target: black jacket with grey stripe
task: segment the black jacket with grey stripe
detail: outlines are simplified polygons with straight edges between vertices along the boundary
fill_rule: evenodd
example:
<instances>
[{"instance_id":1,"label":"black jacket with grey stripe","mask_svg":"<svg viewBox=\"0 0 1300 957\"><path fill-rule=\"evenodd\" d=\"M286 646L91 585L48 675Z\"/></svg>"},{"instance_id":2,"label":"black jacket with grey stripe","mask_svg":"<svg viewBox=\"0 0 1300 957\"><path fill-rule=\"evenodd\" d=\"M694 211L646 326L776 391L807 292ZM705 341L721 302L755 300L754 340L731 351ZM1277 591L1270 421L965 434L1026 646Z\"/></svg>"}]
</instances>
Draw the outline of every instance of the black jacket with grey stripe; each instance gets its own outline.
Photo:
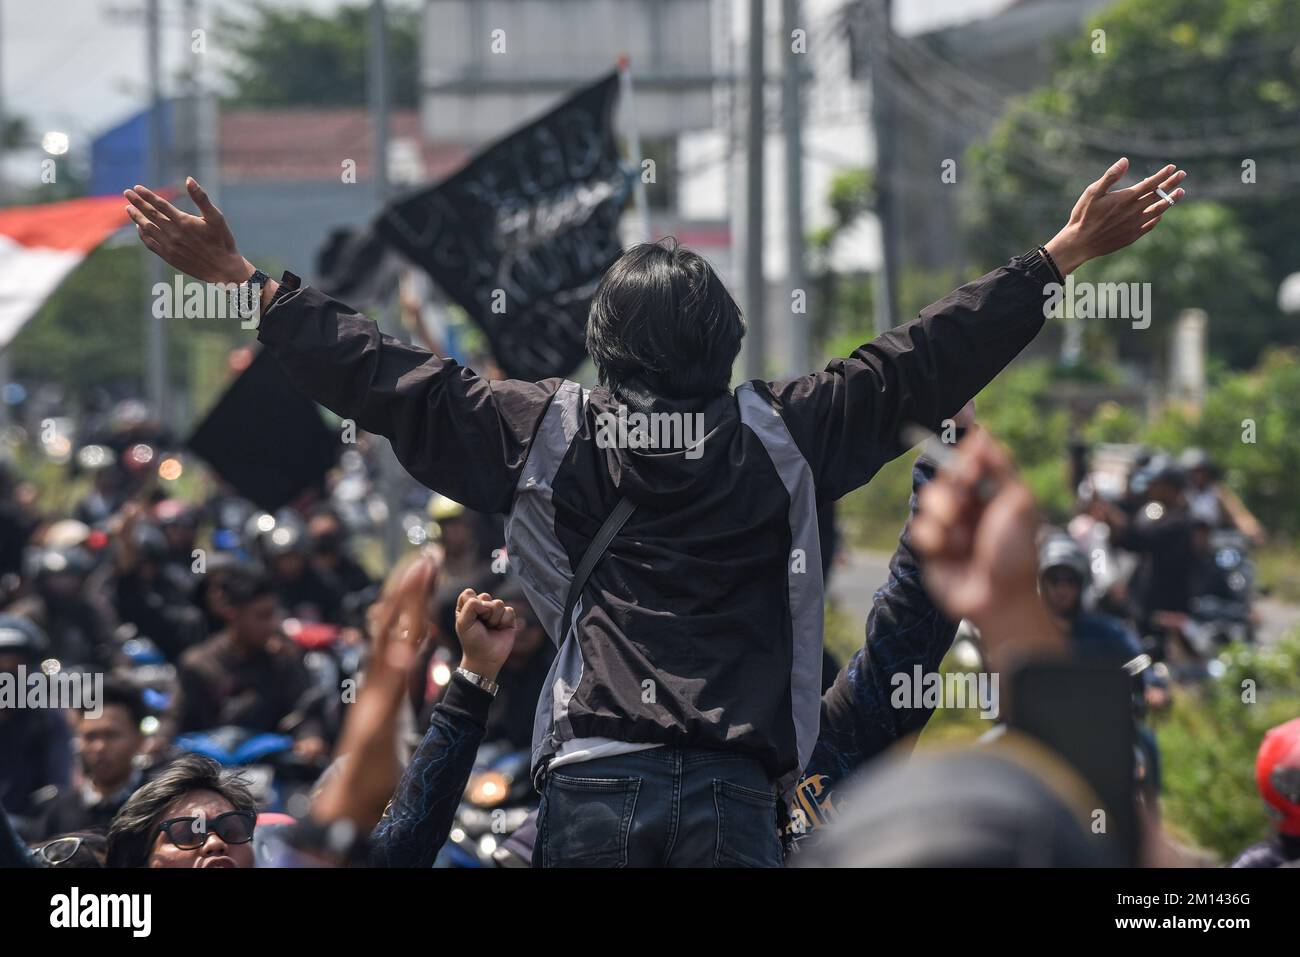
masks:
<instances>
[{"instance_id":1,"label":"black jacket with grey stripe","mask_svg":"<svg viewBox=\"0 0 1300 957\"><path fill-rule=\"evenodd\" d=\"M509 560L559 651L538 708L533 759L541 769L567 739L590 737L733 750L760 759L774 779L789 783L810 757L819 721L822 578L814 508L866 483L882 465L902 452L898 427L908 420L937 430L1032 340L1044 322L1044 284L1061 281L1049 263L1032 255L1016 259L951 293L909 323L875 339L819 372L786 381L745 383L733 394L698 403L665 400L629 383L617 395L559 379L488 381L456 363L381 335L373 322L288 275L259 326L259 336L300 390L336 413L390 440L399 459L417 481L476 510L506 513ZM620 403L635 411L701 413L706 431L702 446L692 451L611 447L597 439L605 413L618 414ZM567 626L559 622L573 570L604 519L623 495L638 506L593 573Z\"/></svg>"}]
</instances>

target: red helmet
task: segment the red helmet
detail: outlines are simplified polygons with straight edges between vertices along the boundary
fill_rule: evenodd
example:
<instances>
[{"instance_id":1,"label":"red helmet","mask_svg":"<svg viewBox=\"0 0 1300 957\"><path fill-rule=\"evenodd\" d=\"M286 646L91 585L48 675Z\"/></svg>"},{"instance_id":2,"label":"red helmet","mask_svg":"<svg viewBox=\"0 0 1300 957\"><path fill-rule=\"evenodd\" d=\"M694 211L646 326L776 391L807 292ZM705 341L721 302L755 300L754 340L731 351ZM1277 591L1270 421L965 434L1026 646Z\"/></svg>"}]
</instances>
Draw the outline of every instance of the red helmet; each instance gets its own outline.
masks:
<instances>
[{"instance_id":1,"label":"red helmet","mask_svg":"<svg viewBox=\"0 0 1300 957\"><path fill-rule=\"evenodd\" d=\"M1256 781L1278 831L1288 836L1300 836L1300 717L1266 731L1258 753L1256 765Z\"/></svg>"}]
</instances>

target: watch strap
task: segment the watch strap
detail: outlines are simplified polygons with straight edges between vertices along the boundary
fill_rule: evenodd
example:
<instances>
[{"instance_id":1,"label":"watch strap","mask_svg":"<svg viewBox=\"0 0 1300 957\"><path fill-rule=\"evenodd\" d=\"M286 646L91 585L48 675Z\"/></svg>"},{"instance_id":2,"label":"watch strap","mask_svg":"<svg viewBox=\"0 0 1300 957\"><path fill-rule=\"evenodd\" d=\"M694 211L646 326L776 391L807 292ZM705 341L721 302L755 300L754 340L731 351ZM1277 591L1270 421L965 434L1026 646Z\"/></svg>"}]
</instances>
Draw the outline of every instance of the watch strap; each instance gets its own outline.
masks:
<instances>
[{"instance_id":1,"label":"watch strap","mask_svg":"<svg viewBox=\"0 0 1300 957\"><path fill-rule=\"evenodd\" d=\"M455 673L482 690L495 697L499 690L499 684L488 679L463 667L457 666Z\"/></svg>"}]
</instances>

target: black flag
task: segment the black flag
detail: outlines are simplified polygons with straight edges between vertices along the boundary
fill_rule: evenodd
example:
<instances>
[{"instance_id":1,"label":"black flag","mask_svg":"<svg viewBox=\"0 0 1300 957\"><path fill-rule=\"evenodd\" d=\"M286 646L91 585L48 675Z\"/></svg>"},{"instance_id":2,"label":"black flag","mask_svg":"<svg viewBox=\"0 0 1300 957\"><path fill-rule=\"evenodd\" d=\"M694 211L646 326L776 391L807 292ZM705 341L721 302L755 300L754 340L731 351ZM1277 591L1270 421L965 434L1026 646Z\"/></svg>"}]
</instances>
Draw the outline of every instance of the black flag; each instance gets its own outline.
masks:
<instances>
[{"instance_id":1,"label":"black flag","mask_svg":"<svg viewBox=\"0 0 1300 957\"><path fill-rule=\"evenodd\" d=\"M316 272L320 277L319 287L326 295L357 307L365 307L379 302L397 288L403 258L375 234L372 226L361 229L342 227L332 230L324 245L317 253Z\"/></svg>"},{"instance_id":2,"label":"black flag","mask_svg":"<svg viewBox=\"0 0 1300 957\"><path fill-rule=\"evenodd\" d=\"M392 204L379 219L376 232L413 262L424 268L485 332L497 362L510 378L537 379L570 374L583 361L587 311L597 281L622 251L616 228L629 191L629 174L621 164L613 129L613 114L619 87L617 71L477 155L468 165L438 185Z\"/></svg>"},{"instance_id":3,"label":"black flag","mask_svg":"<svg viewBox=\"0 0 1300 957\"><path fill-rule=\"evenodd\" d=\"M325 476L334 463L339 447L338 435L325 425L315 404L292 387L276 360L263 349L213 406L186 444L241 495L267 511L275 512L309 488L323 488Z\"/></svg>"}]
</instances>

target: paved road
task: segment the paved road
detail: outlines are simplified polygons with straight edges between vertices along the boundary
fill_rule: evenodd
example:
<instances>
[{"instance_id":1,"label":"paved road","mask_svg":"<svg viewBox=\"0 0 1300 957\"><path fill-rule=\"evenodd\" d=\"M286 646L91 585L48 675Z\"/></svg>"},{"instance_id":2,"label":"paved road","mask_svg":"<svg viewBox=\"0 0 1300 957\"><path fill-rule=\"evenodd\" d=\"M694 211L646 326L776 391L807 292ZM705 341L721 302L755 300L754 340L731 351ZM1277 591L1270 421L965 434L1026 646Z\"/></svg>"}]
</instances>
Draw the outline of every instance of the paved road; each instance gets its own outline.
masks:
<instances>
[{"instance_id":1,"label":"paved road","mask_svg":"<svg viewBox=\"0 0 1300 957\"><path fill-rule=\"evenodd\" d=\"M864 623L871 606L873 593L887 580L889 553L855 550L841 550L832 576L830 590L833 600L856 619ZM1260 639L1262 643L1273 643L1288 631L1300 626L1300 607L1273 599L1260 599L1255 606L1261 618Z\"/></svg>"}]
</instances>

